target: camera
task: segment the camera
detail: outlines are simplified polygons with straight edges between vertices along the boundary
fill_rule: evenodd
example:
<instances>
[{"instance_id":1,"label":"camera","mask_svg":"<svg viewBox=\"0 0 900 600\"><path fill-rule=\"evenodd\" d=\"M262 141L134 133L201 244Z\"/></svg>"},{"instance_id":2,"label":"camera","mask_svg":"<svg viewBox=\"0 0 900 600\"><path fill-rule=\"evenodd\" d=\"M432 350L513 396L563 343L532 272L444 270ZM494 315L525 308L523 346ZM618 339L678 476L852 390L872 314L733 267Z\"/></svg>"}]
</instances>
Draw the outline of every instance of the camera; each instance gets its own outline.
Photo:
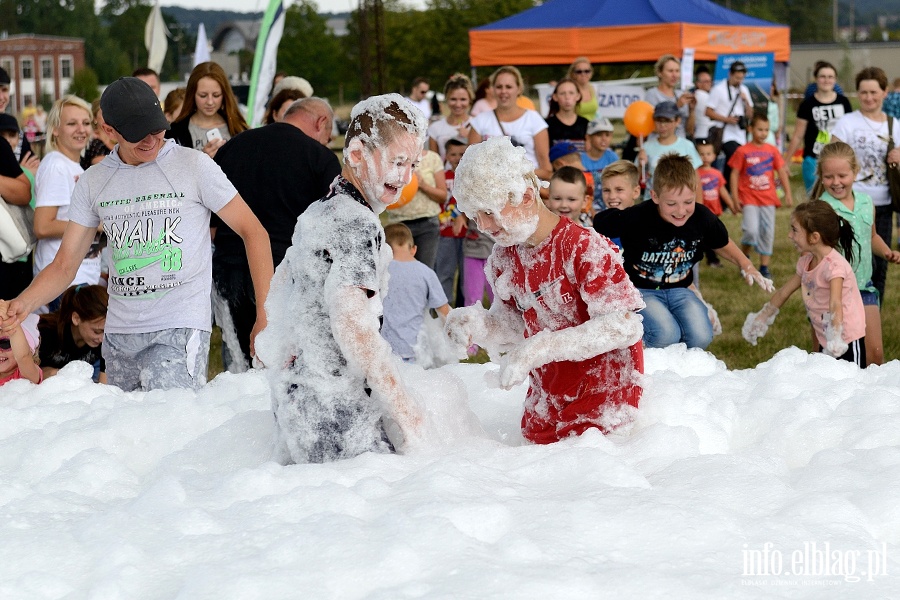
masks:
<instances>
[{"instance_id":1,"label":"camera","mask_svg":"<svg viewBox=\"0 0 900 600\"><path fill-rule=\"evenodd\" d=\"M742 115L738 117L737 127L738 126L741 130L746 130L748 125L748 121L746 117Z\"/></svg>"}]
</instances>

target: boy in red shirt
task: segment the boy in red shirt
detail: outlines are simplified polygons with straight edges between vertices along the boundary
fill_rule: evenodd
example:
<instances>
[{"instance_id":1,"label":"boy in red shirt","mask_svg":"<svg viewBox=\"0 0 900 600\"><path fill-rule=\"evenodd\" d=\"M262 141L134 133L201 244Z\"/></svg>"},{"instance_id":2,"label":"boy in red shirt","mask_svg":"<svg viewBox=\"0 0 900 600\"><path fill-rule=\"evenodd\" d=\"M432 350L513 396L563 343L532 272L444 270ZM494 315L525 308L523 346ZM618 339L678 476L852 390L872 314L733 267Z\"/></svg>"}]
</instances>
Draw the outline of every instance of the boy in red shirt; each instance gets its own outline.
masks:
<instances>
[{"instance_id":1,"label":"boy in red shirt","mask_svg":"<svg viewBox=\"0 0 900 600\"><path fill-rule=\"evenodd\" d=\"M735 214L740 214L740 208L735 205L729 193L724 177L720 171L712 166L717 157L714 146L702 139L695 145L703 165L696 170L700 180L704 205L716 216L723 214L722 201L726 204L727 208ZM715 252L708 249L705 253L708 265L715 267L721 267L721 262Z\"/></svg>"},{"instance_id":2,"label":"boy in red shirt","mask_svg":"<svg viewBox=\"0 0 900 600\"><path fill-rule=\"evenodd\" d=\"M621 257L607 239L549 211L540 200L540 183L522 149L513 147L508 138L496 137L468 148L456 173L455 194L459 207L497 242L485 268L497 299L488 311L479 305L450 311L446 327L451 338L466 346L477 342L495 357L505 351L499 362L499 386L508 389L531 377L522 422L523 436L534 443L550 443L595 427L605 433L630 420L632 407L637 407L642 391L638 380L643 368L641 317L636 313L645 305L624 271Z\"/></svg>"},{"instance_id":3,"label":"boy in red shirt","mask_svg":"<svg viewBox=\"0 0 900 600\"><path fill-rule=\"evenodd\" d=\"M745 255L749 256L751 248L755 248L760 257L760 273L766 278L772 278L768 267L773 252L775 223L775 209L780 206L774 176L776 171L783 185L787 207L792 205L788 170L779 151L765 141L769 131L769 123L766 116L758 113L751 118L750 125L751 141L738 148L729 160L728 165L732 170L730 176L730 188L734 204L740 207L743 213L741 246Z\"/></svg>"}]
</instances>

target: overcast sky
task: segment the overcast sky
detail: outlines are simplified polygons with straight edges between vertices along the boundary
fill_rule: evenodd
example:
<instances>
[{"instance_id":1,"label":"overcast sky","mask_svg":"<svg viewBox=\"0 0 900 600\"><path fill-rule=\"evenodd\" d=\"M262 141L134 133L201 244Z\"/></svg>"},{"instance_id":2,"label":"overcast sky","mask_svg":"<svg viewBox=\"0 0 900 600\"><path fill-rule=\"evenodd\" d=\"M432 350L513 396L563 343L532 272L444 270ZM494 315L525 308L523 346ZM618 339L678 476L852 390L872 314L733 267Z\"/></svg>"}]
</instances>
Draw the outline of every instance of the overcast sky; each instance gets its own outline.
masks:
<instances>
[{"instance_id":1,"label":"overcast sky","mask_svg":"<svg viewBox=\"0 0 900 600\"><path fill-rule=\"evenodd\" d=\"M161 6L179 6L187 8L195 8L211 10L233 10L243 12L263 12L268 4L268 0L160 0ZM358 5L358 0L315 0L321 12L346 12L355 9ZM424 0L405 0L406 4L417 7L424 7Z\"/></svg>"}]
</instances>

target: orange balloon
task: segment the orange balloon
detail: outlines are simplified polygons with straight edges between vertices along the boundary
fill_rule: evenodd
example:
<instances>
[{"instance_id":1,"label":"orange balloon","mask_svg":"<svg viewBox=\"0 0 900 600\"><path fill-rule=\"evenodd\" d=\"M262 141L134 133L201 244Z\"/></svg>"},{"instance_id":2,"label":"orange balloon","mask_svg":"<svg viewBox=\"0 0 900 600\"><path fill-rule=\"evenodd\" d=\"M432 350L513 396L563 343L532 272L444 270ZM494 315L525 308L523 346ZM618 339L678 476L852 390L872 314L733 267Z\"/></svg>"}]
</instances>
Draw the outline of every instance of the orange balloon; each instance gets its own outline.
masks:
<instances>
[{"instance_id":1,"label":"orange balloon","mask_svg":"<svg viewBox=\"0 0 900 600\"><path fill-rule=\"evenodd\" d=\"M412 200L418 190L418 179L414 175L412 179L401 191L400 198L394 203L387 206L388 210L396 209L406 205Z\"/></svg>"},{"instance_id":2,"label":"orange balloon","mask_svg":"<svg viewBox=\"0 0 900 600\"><path fill-rule=\"evenodd\" d=\"M623 118L626 129L631 135L638 137L645 137L654 132L655 126L653 119L653 114L654 108L650 103L640 100L631 103L626 109Z\"/></svg>"}]
</instances>

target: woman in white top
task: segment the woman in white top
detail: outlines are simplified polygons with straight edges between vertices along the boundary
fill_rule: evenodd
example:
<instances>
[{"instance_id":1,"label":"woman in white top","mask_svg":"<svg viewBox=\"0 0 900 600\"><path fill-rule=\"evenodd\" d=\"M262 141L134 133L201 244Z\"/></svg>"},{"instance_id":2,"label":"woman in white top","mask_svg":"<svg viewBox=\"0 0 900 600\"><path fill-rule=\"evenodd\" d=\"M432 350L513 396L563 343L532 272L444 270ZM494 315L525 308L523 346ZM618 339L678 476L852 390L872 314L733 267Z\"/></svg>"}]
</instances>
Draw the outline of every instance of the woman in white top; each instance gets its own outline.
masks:
<instances>
[{"instance_id":1,"label":"woman in white top","mask_svg":"<svg viewBox=\"0 0 900 600\"><path fill-rule=\"evenodd\" d=\"M512 145L524 147L528 158L533 162L537 176L546 180L552 175L552 168L549 157L549 140L546 121L535 111L519 107L516 102L524 87L523 79L518 69L512 66L502 66L491 75L491 84L498 106L492 111L482 113L472 119L469 135L469 144L477 144L490 137L505 136L511 137Z\"/></svg>"},{"instance_id":2,"label":"woman in white top","mask_svg":"<svg viewBox=\"0 0 900 600\"><path fill-rule=\"evenodd\" d=\"M832 131L831 141L844 141L853 148L860 168L853 187L855 192L861 192L870 196L875 207L875 230L890 248L892 244L892 209L887 178L886 164L900 163L900 148L895 148L887 153L888 143L892 137L896 145L900 140L900 120L893 119L893 129L889 131L887 115L883 111L883 103L887 95L888 80L884 71L877 67L866 67L856 75L855 81L860 108L840 118ZM872 281L878 291L882 307L884 296L888 262L875 256Z\"/></svg>"},{"instance_id":3,"label":"woman in white top","mask_svg":"<svg viewBox=\"0 0 900 600\"><path fill-rule=\"evenodd\" d=\"M35 202L34 231L38 240L34 255L34 275L38 273L51 263L60 247L62 237L68 223L68 213L71 196L78 178L84 171L79 163L82 152L90 140L92 125L91 105L77 96L67 95L55 102L47 117L47 145L48 153L41 162L35 177ZM98 284L100 276L99 244L94 244L82 263L72 284Z\"/></svg>"},{"instance_id":4,"label":"woman in white top","mask_svg":"<svg viewBox=\"0 0 900 600\"><path fill-rule=\"evenodd\" d=\"M468 139L470 128L470 117L469 112L474 99L474 92L471 80L465 74L456 73L449 78L444 87L445 102L450 110L449 115L431 123L427 130L429 149L439 154L443 161L445 157L445 145L448 140L454 138L464 141Z\"/></svg>"}]
</instances>

